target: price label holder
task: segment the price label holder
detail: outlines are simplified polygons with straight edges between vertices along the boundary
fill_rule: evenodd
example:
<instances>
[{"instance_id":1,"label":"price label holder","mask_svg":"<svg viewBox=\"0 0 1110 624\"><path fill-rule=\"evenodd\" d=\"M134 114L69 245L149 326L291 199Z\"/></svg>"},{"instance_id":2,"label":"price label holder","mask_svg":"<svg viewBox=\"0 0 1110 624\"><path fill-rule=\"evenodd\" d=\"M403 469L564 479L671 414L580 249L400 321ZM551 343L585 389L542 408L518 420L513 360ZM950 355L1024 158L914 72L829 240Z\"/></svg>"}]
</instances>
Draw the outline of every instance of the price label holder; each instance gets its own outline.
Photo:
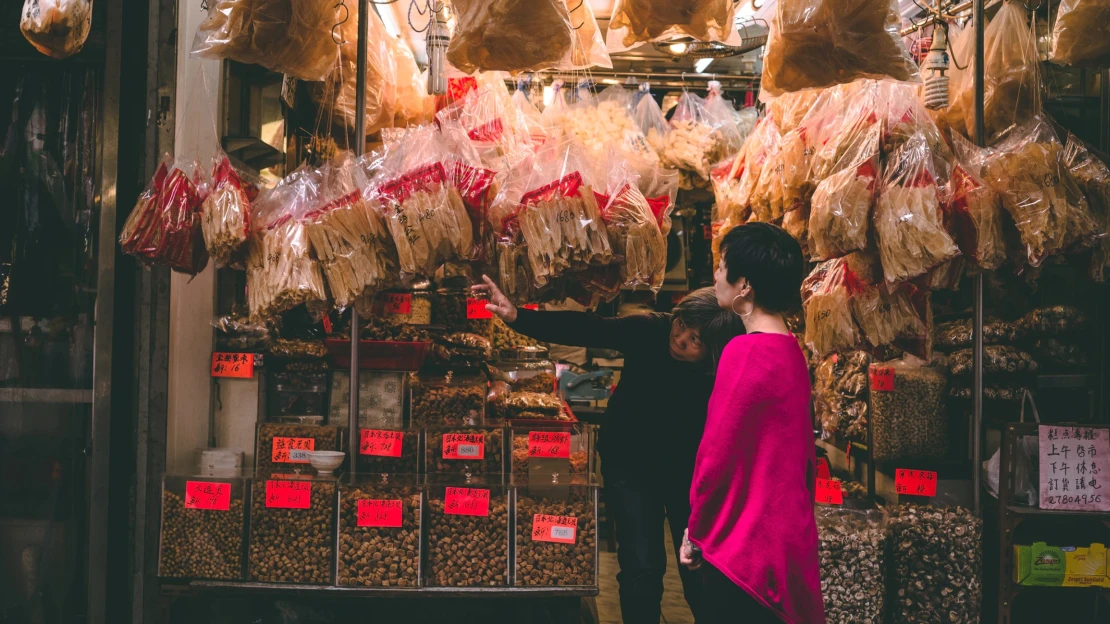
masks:
<instances>
[{"instance_id":1,"label":"price label holder","mask_svg":"<svg viewBox=\"0 0 1110 624\"><path fill-rule=\"evenodd\" d=\"M453 460L483 460L485 455L484 453L485 433L468 434L452 433L443 434L442 445L442 458Z\"/></svg>"},{"instance_id":2,"label":"price label holder","mask_svg":"<svg viewBox=\"0 0 1110 624\"><path fill-rule=\"evenodd\" d=\"M275 437L272 441L271 463L309 463L308 452L314 451L315 438Z\"/></svg>"},{"instance_id":3,"label":"price label holder","mask_svg":"<svg viewBox=\"0 0 1110 624\"><path fill-rule=\"evenodd\" d=\"M212 352L210 373L211 377L250 379L254 376L255 355L250 353Z\"/></svg>"},{"instance_id":4,"label":"price label holder","mask_svg":"<svg viewBox=\"0 0 1110 624\"><path fill-rule=\"evenodd\" d=\"M932 497L936 496L937 486L937 473L932 471L898 468L895 472L895 490L898 495L902 495Z\"/></svg>"},{"instance_id":5,"label":"price label holder","mask_svg":"<svg viewBox=\"0 0 1110 624\"><path fill-rule=\"evenodd\" d=\"M412 295L408 293L384 293L381 298L383 311L383 315L398 316L411 316Z\"/></svg>"},{"instance_id":6,"label":"price label holder","mask_svg":"<svg viewBox=\"0 0 1110 624\"><path fill-rule=\"evenodd\" d=\"M871 391L886 392L894 391L895 383L895 372L893 367L887 366L876 366L872 365L869 370L870 386Z\"/></svg>"},{"instance_id":7,"label":"price label holder","mask_svg":"<svg viewBox=\"0 0 1110 624\"><path fill-rule=\"evenodd\" d=\"M577 518L568 516L557 516L542 514L535 514L533 520L532 540L536 542L547 542L573 545L576 541L577 525Z\"/></svg>"},{"instance_id":8,"label":"price label holder","mask_svg":"<svg viewBox=\"0 0 1110 624\"><path fill-rule=\"evenodd\" d=\"M360 429L360 455L399 458L402 454L402 448L403 432L399 431L368 429Z\"/></svg>"},{"instance_id":9,"label":"price label holder","mask_svg":"<svg viewBox=\"0 0 1110 624\"><path fill-rule=\"evenodd\" d=\"M1110 513L1110 430L1105 427L1096 427L1058 424L1060 425L1040 425L1038 429L1039 445L1039 508L1046 509Z\"/></svg>"},{"instance_id":10,"label":"price label holder","mask_svg":"<svg viewBox=\"0 0 1110 624\"><path fill-rule=\"evenodd\" d=\"M843 495L840 480L818 478L816 481L816 490L815 501L819 503L834 505L843 505Z\"/></svg>"},{"instance_id":11,"label":"price label holder","mask_svg":"<svg viewBox=\"0 0 1110 624\"><path fill-rule=\"evenodd\" d=\"M266 498L265 507L279 509L309 509L311 504L311 483L307 481L285 480L266 480Z\"/></svg>"},{"instance_id":12,"label":"price label holder","mask_svg":"<svg viewBox=\"0 0 1110 624\"><path fill-rule=\"evenodd\" d=\"M486 489L469 488L447 487L445 490L444 513L450 515L467 515L485 517L489 517L490 490Z\"/></svg>"},{"instance_id":13,"label":"price label holder","mask_svg":"<svg viewBox=\"0 0 1110 624\"><path fill-rule=\"evenodd\" d=\"M488 300L479 298L466 298L467 320L477 320L492 319L493 313L485 308L489 302Z\"/></svg>"},{"instance_id":14,"label":"price label holder","mask_svg":"<svg viewBox=\"0 0 1110 624\"><path fill-rule=\"evenodd\" d=\"M530 431L528 437L528 454L530 458L546 458L569 459L570 455L571 432Z\"/></svg>"},{"instance_id":15,"label":"price label holder","mask_svg":"<svg viewBox=\"0 0 1110 624\"><path fill-rule=\"evenodd\" d=\"M231 483L227 482L186 481L184 504L185 509L228 511L230 507Z\"/></svg>"},{"instance_id":16,"label":"price label holder","mask_svg":"<svg viewBox=\"0 0 1110 624\"><path fill-rule=\"evenodd\" d=\"M362 527L397 528L402 527L402 516L403 508L401 499L391 499L387 500L377 499L359 499L357 503L357 526Z\"/></svg>"}]
</instances>

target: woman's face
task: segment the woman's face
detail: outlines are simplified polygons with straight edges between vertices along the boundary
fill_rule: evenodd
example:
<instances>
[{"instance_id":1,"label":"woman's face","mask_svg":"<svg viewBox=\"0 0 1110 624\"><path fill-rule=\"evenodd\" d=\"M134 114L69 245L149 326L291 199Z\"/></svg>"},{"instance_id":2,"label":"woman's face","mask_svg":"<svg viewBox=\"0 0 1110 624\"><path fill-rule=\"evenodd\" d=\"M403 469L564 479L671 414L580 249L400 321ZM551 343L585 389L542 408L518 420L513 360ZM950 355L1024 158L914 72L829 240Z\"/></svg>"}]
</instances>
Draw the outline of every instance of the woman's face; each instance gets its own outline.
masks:
<instances>
[{"instance_id":1,"label":"woman's face","mask_svg":"<svg viewBox=\"0 0 1110 624\"><path fill-rule=\"evenodd\" d=\"M698 362L707 356L708 349L701 339L699 329L688 327L682 319L676 316L672 323L669 340L669 347L671 356L679 361L688 362Z\"/></svg>"},{"instance_id":2,"label":"woman's face","mask_svg":"<svg viewBox=\"0 0 1110 624\"><path fill-rule=\"evenodd\" d=\"M714 273L714 291L719 305L723 308L727 309L731 308L736 297L741 295L744 291L747 285L747 280L743 278L738 279L736 284L729 284L727 280L727 268L724 258L722 257Z\"/></svg>"}]
</instances>

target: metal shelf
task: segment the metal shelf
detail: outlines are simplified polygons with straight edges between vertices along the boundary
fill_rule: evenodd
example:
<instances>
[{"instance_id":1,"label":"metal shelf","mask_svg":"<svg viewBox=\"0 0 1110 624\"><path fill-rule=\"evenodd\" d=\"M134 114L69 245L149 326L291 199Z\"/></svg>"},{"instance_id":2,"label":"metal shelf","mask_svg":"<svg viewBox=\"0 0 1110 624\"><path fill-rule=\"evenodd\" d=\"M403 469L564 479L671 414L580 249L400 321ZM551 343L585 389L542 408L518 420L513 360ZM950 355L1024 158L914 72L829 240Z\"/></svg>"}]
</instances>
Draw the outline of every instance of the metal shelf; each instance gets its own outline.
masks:
<instances>
[{"instance_id":1,"label":"metal shelf","mask_svg":"<svg viewBox=\"0 0 1110 624\"><path fill-rule=\"evenodd\" d=\"M1021 505L1006 505L1007 512L1015 516L1028 517L1047 517L1052 516L1073 518L1076 519L1090 519L1104 521L1110 521L1110 512L1090 512L1063 510L1044 509Z\"/></svg>"},{"instance_id":2,"label":"metal shelf","mask_svg":"<svg viewBox=\"0 0 1110 624\"><path fill-rule=\"evenodd\" d=\"M13 402L24 403L84 404L93 404L93 394L91 389L63 389L41 388L0 388L0 403L9 403Z\"/></svg>"},{"instance_id":3,"label":"metal shelf","mask_svg":"<svg viewBox=\"0 0 1110 624\"><path fill-rule=\"evenodd\" d=\"M599 594L598 587L478 587L460 588L438 587L416 588L371 588L247 582L203 581L193 581L182 584L163 582L161 593L171 595L185 595L205 593L233 593L237 595L254 595L274 593L342 597L401 597L418 598L424 596L442 598L501 598L524 597L532 598L553 597L593 597Z\"/></svg>"}]
</instances>

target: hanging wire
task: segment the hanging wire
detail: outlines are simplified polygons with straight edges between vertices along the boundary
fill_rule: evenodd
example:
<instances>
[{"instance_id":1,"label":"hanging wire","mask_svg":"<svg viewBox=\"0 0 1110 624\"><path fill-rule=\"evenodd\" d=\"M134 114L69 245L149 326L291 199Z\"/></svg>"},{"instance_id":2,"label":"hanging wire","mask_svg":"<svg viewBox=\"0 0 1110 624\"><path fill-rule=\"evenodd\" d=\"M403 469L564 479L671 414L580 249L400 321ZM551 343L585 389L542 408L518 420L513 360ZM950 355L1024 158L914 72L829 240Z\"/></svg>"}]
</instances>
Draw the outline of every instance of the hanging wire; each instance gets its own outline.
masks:
<instances>
[{"instance_id":1,"label":"hanging wire","mask_svg":"<svg viewBox=\"0 0 1110 624\"><path fill-rule=\"evenodd\" d=\"M425 0L424 5L424 10L421 10L416 0L411 1L407 13L407 20L411 28L418 33L425 33L431 26L435 19L435 15L439 8L439 4L438 0ZM428 22L421 28L417 28L413 22L412 17L412 12L415 7L417 14L421 16L428 15Z\"/></svg>"},{"instance_id":2,"label":"hanging wire","mask_svg":"<svg viewBox=\"0 0 1110 624\"><path fill-rule=\"evenodd\" d=\"M577 6L568 9L568 16L569 16L582 7L586 0L580 0ZM582 23L577 26L571 26L572 29L576 31L583 27L585 24L585 19L583 19Z\"/></svg>"}]
</instances>

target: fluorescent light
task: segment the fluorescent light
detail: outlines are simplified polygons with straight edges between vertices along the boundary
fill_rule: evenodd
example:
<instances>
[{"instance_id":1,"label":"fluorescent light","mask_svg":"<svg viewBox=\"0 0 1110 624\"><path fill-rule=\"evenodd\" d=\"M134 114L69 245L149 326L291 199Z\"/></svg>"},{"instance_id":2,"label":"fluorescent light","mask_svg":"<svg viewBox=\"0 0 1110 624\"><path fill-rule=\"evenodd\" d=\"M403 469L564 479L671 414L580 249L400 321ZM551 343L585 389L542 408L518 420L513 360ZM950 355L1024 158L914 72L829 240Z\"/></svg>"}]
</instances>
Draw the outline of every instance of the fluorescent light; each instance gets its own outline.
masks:
<instances>
[{"instance_id":1,"label":"fluorescent light","mask_svg":"<svg viewBox=\"0 0 1110 624\"><path fill-rule=\"evenodd\" d=\"M694 67L696 72L700 74L705 72L705 71L713 61L713 58L704 58L696 61Z\"/></svg>"},{"instance_id":2,"label":"fluorescent light","mask_svg":"<svg viewBox=\"0 0 1110 624\"><path fill-rule=\"evenodd\" d=\"M619 80L618 80L614 78L606 78L601 81L604 84L612 85L616 85L620 84Z\"/></svg>"},{"instance_id":3,"label":"fluorescent light","mask_svg":"<svg viewBox=\"0 0 1110 624\"><path fill-rule=\"evenodd\" d=\"M670 52L677 55L685 53L687 47L687 43L674 43L669 46Z\"/></svg>"},{"instance_id":4,"label":"fluorescent light","mask_svg":"<svg viewBox=\"0 0 1110 624\"><path fill-rule=\"evenodd\" d=\"M399 37L401 32L398 23L392 10L389 10L393 7L390 7L386 10L380 11L379 16L388 34L395 38Z\"/></svg>"}]
</instances>

